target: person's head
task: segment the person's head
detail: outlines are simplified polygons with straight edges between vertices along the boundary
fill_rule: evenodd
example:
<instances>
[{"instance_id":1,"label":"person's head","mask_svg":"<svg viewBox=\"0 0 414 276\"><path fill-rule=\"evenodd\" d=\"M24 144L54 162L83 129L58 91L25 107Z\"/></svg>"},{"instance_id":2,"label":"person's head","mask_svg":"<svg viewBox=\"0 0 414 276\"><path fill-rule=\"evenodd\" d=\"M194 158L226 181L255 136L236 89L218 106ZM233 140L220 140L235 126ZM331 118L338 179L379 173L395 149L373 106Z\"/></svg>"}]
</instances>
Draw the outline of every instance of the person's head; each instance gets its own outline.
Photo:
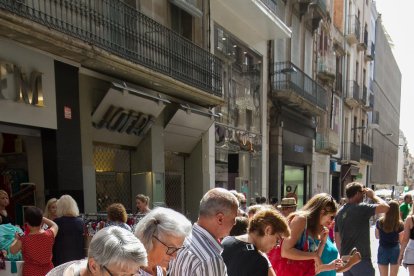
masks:
<instances>
[{"instance_id":1,"label":"person's head","mask_svg":"<svg viewBox=\"0 0 414 276\"><path fill-rule=\"evenodd\" d=\"M3 207L4 208L8 206L10 202L9 201L9 197L6 191L2 190L0 190L0 207Z\"/></svg>"},{"instance_id":2,"label":"person's head","mask_svg":"<svg viewBox=\"0 0 414 276\"><path fill-rule=\"evenodd\" d=\"M25 221L29 226L34 227L39 227L42 223L43 217L43 213L41 209L33 206L30 206L26 208L25 209L24 213L25 217Z\"/></svg>"},{"instance_id":3,"label":"person's head","mask_svg":"<svg viewBox=\"0 0 414 276\"><path fill-rule=\"evenodd\" d=\"M206 193L200 201L199 212L198 224L204 228L212 234L215 238L219 239L229 235L231 229L235 223L235 218L237 215L238 205L238 201L236 197L231 193L227 190L222 188L213 188Z\"/></svg>"},{"instance_id":4,"label":"person's head","mask_svg":"<svg viewBox=\"0 0 414 276\"><path fill-rule=\"evenodd\" d=\"M388 203L390 208L389 209L387 213L380 219L380 223L382 223L383 228L384 232L389 233L394 231L398 231L398 229L403 223L400 217L400 212L399 205L397 201L392 200Z\"/></svg>"},{"instance_id":5,"label":"person's head","mask_svg":"<svg viewBox=\"0 0 414 276\"><path fill-rule=\"evenodd\" d=\"M283 198L280 205L278 206L278 210L286 217L288 217L291 213L295 212L297 207L296 200L296 199L292 197L293 198Z\"/></svg>"},{"instance_id":6,"label":"person's head","mask_svg":"<svg viewBox=\"0 0 414 276\"><path fill-rule=\"evenodd\" d=\"M412 204L413 199L412 201L412 195L410 194L406 194L404 197L404 202L408 204Z\"/></svg>"},{"instance_id":7,"label":"person's head","mask_svg":"<svg viewBox=\"0 0 414 276\"><path fill-rule=\"evenodd\" d=\"M266 205L256 204L255 205L249 206L248 211L247 209L248 218L250 219L259 211L268 207L264 206Z\"/></svg>"},{"instance_id":8,"label":"person's head","mask_svg":"<svg viewBox=\"0 0 414 276\"><path fill-rule=\"evenodd\" d=\"M56 198L53 198L49 199L45 207L44 216L45 217L49 219L54 219L57 215L57 200Z\"/></svg>"},{"instance_id":9,"label":"person's head","mask_svg":"<svg viewBox=\"0 0 414 276\"><path fill-rule=\"evenodd\" d=\"M267 202L267 201L266 197L262 196L260 199L260 204L266 204Z\"/></svg>"},{"instance_id":10,"label":"person's head","mask_svg":"<svg viewBox=\"0 0 414 276\"><path fill-rule=\"evenodd\" d=\"M312 235L318 235L322 227L329 227L334 219L337 211L337 203L331 195L325 193L321 193L317 194L310 199L301 210L296 212L289 215L288 220L296 215L304 215L307 219L307 226Z\"/></svg>"},{"instance_id":11,"label":"person's head","mask_svg":"<svg viewBox=\"0 0 414 276\"><path fill-rule=\"evenodd\" d=\"M345 188L346 198L347 196L348 201L355 203L359 203L363 201L365 190L364 186L361 183L357 182L350 182L352 183L348 183Z\"/></svg>"},{"instance_id":12,"label":"person's head","mask_svg":"<svg viewBox=\"0 0 414 276\"><path fill-rule=\"evenodd\" d=\"M57 213L58 217L65 216L71 217L75 217L79 216L79 210L76 201L69 195L63 195L58 199L57 204Z\"/></svg>"},{"instance_id":13,"label":"person's head","mask_svg":"<svg viewBox=\"0 0 414 276\"><path fill-rule=\"evenodd\" d=\"M254 245L261 251L266 253L276 246L277 242L281 239L290 236L290 231L287 219L281 214L277 211L273 209L268 208L258 211L249 222L248 229L248 233L252 238Z\"/></svg>"},{"instance_id":14,"label":"person's head","mask_svg":"<svg viewBox=\"0 0 414 276\"><path fill-rule=\"evenodd\" d=\"M148 211L150 199L149 197L143 194L140 194L136 195L136 207L138 211L138 212L145 213Z\"/></svg>"},{"instance_id":15,"label":"person's head","mask_svg":"<svg viewBox=\"0 0 414 276\"><path fill-rule=\"evenodd\" d=\"M120 227L114 226L110 226L99 230L93 237L89 246L88 253L88 268L93 276L109 275L132 275L138 272L139 268L147 265L147 254L142 242L129 231Z\"/></svg>"},{"instance_id":16,"label":"person's head","mask_svg":"<svg viewBox=\"0 0 414 276\"><path fill-rule=\"evenodd\" d=\"M185 238L187 236L191 233L192 226L190 221L183 215L169 208L157 207L151 211L144 217L140 220L135 229L135 234L141 241L144 245L148 253L148 266L152 267L157 265L166 267L171 259L175 257L179 249L181 249Z\"/></svg>"},{"instance_id":17,"label":"person's head","mask_svg":"<svg viewBox=\"0 0 414 276\"><path fill-rule=\"evenodd\" d=\"M108 221L119 222L121 222L126 223L128 218L126 210L124 206L120 203L114 203L107 207L107 217Z\"/></svg>"},{"instance_id":18,"label":"person's head","mask_svg":"<svg viewBox=\"0 0 414 276\"><path fill-rule=\"evenodd\" d=\"M247 229L249 220L247 217L238 216L237 218L236 216L236 222L234 226L232 228L229 235L232 236L237 236L242 235L247 233Z\"/></svg>"}]
</instances>

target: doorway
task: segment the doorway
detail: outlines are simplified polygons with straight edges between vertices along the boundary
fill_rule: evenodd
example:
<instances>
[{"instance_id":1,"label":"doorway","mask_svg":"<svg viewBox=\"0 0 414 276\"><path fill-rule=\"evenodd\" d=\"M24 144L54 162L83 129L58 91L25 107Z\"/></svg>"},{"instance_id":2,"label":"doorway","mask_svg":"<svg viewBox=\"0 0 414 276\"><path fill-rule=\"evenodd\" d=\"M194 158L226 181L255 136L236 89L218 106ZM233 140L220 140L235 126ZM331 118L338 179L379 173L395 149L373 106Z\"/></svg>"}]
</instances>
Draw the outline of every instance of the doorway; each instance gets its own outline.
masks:
<instances>
[{"instance_id":1,"label":"doorway","mask_svg":"<svg viewBox=\"0 0 414 276\"><path fill-rule=\"evenodd\" d=\"M300 166L284 165L283 184L283 197L295 197L297 200L297 208L299 209L304 205L306 196L306 166Z\"/></svg>"}]
</instances>

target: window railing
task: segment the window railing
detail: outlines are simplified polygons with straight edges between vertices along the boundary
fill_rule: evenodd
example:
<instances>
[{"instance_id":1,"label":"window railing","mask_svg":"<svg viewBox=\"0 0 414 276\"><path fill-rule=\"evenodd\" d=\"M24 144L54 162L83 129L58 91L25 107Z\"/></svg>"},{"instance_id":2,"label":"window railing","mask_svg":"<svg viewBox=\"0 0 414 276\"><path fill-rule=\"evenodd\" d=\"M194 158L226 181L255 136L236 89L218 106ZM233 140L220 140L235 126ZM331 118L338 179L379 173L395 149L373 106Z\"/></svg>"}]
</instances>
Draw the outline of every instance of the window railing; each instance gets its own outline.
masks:
<instances>
[{"instance_id":1,"label":"window railing","mask_svg":"<svg viewBox=\"0 0 414 276\"><path fill-rule=\"evenodd\" d=\"M130 61L166 75L207 92L222 97L222 62L209 52L199 47L195 44L119 0L103 0L97 1L75 0L24 0L18 1L0 0L0 9L6 10L10 12L89 43Z\"/></svg>"},{"instance_id":2,"label":"window railing","mask_svg":"<svg viewBox=\"0 0 414 276\"><path fill-rule=\"evenodd\" d=\"M273 68L273 72L271 74L272 82L272 86L274 91L287 90L291 90L295 92L302 97L321 108L324 110L326 109L327 95L325 89L309 76L292 63L288 61L286 62L278 62L274 64Z\"/></svg>"},{"instance_id":3,"label":"window railing","mask_svg":"<svg viewBox=\"0 0 414 276\"><path fill-rule=\"evenodd\" d=\"M361 147L361 159L372 162L373 160L373 155L374 149L369 146L365 144L362 144Z\"/></svg>"},{"instance_id":4,"label":"window railing","mask_svg":"<svg viewBox=\"0 0 414 276\"><path fill-rule=\"evenodd\" d=\"M353 98L355 100L359 101L360 99L360 89L358 84L357 81L349 81L347 94L347 98Z\"/></svg>"}]
</instances>

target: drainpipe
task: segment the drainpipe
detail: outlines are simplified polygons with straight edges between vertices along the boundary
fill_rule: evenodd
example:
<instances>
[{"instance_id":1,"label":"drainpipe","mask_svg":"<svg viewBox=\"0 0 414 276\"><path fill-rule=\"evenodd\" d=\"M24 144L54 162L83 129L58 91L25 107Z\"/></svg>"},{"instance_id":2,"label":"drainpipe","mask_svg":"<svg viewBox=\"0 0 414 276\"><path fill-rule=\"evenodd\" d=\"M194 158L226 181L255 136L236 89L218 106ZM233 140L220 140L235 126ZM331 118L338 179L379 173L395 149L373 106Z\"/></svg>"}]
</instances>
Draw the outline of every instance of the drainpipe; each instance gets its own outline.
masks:
<instances>
[{"instance_id":1,"label":"drainpipe","mask_svg":"<svg viewBox=\"0 0 414 276\"><path fill-rule=\"evenodd\" d=\"M344 118L345 113L344 111L345 91L347 86L343 82L347 83L347 77L348 79L347 72L347 59L348 61L347 54L347 46L346 39L345 37L348 30L348 23L349 17L348 12L349 0L345 0L345 7L344 11L345 17L344 28L344 32L343 47L345 54L342 65L342 70L344 78L343 77L342 84L342 90L343 90L341 95L342 101L341 100L342 110L342 117L341 136L342 148L340 157L342 161L343 160L345 147L344 145L345 137L344 132L345 134L344 128L345 116ZM341 198L343 195L343 181L345 178L344 176L343 179L340 177L341 182L340 183L341 188L340 192Z\"/></svg>"}]
</instances>

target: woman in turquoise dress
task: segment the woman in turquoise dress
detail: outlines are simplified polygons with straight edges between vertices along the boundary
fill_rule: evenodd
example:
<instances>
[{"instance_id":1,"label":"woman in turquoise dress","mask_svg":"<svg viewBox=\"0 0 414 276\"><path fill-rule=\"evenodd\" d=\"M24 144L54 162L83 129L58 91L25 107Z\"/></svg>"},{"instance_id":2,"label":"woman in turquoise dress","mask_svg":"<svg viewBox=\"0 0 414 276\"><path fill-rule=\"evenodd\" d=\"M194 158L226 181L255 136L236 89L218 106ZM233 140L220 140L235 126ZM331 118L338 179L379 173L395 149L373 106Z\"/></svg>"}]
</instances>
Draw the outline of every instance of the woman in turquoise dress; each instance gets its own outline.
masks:
<instances>
[{"instance_id":1,"label":"woman in turquoise dress","mask_svg":"<svg viewBox=\"0 0 414 276\"><path fill-rule=\"evenodd\" d=\"M338 250L333 242L329 236L328 236L325 243L324 248L322 252L321 259L323 265L320 266L320 271L324 271L316 275L319 276L332 276L336 275L336 269L338 265L335 261L338 257ZM323 246L324 241L321 241L320 247L321 246Z\"/></svg>"}]
</instances>

